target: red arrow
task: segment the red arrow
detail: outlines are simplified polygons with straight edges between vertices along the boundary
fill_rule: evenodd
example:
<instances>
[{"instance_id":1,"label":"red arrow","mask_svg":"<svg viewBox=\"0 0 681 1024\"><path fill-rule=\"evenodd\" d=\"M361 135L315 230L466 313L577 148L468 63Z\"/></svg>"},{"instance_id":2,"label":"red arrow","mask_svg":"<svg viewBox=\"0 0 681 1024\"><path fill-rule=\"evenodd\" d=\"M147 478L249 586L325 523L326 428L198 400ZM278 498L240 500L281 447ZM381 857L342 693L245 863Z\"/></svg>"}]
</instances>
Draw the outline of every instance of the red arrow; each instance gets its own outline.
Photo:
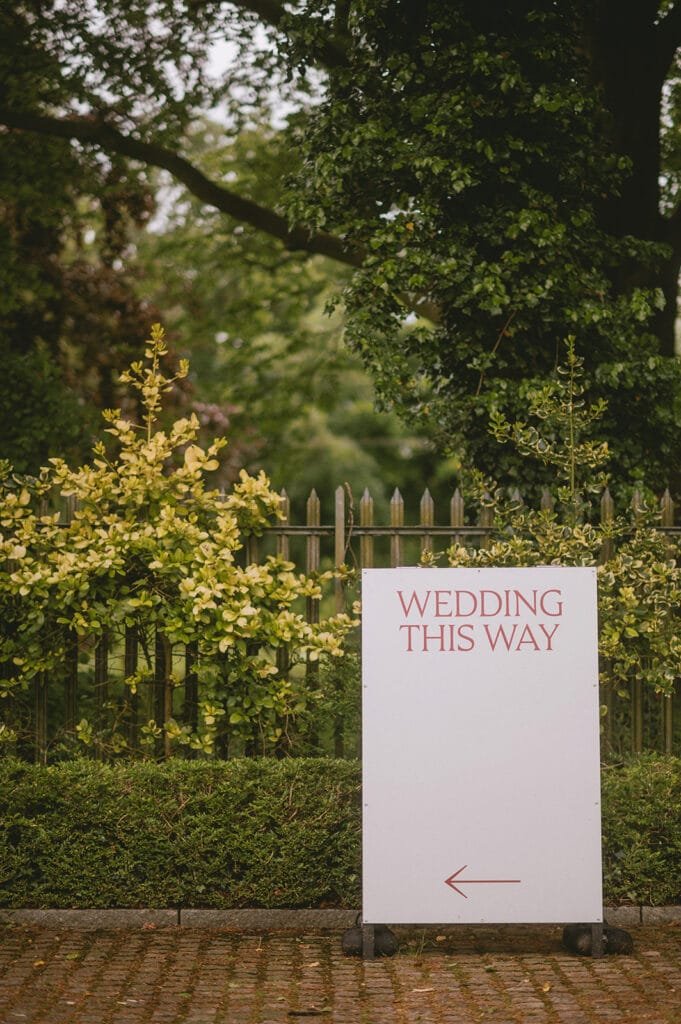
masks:
<instances>
[{"instance_id":1,"label":"red arrow","mask_svg":"<svg viewBox=\"0 0 681 1024\"><path fill-rule=\"evenodd\" d=\"M521 880L515 879L459 879L459 884L519 884ZM467 899L466 894L455 883L455 879L466 869L467 865L464 865L444 881L449 886L460 895Z\"/></svg>"}]
</instances>

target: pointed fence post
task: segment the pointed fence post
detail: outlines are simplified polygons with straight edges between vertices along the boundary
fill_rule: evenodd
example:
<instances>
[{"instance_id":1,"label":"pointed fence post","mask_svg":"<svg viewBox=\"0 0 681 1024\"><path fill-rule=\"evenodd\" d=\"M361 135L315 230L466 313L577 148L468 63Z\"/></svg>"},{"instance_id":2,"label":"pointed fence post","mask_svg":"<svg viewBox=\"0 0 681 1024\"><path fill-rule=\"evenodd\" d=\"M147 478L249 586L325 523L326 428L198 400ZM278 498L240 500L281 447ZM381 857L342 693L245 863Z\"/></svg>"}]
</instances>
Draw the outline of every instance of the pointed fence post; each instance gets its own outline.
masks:
<instances>
[{"instance_id":1,"label":"pointed fence post","mask_svg":"<svg viewBox=\"0 0 681 1024\"><path fill-rule=\"evenodd\" d=\"M420 504L420 525L425 527L434 526L434 514L435 516L434 502L429 490L426 486ZM422 555L426 553L432 553L433 549L433 541L432 534L425 532L422 537L421 541Z\"/></svg>"},{"instance_id":2,"label":"pointed fence post","mask_svg":"<svg viewBox=\"0 0 681 1024\"><path fill-rule=\"evenodd\" d=\"M198 727L198 679L196 671L196 664L198 657L198 643L194 641L187 644L185 648L184 704L183 709L183 721L194 733ZM193 759L196 755L196 751L188 747L187 756Z\"/></svg>"},{"instance_id":3,"label":"pointed fence post","mask_svg":"<svg viewBox=\"0 0 681 1024\"><path fill-rule=\"evenodd\" d=\"M404 526L404 502L398 488L395 488L390 504L390 524L394 531L391 533L390 544L390 553L391 567L400 567L403 563L403 542L402 537L397 530Z\"/></svg>"},{"instance_id":4,"label":"pointed fence post","mask_svg":"<svg viewBox=\"0 0 681 1024\"><path fill-rule=\"evenodd\" d=\"M458 486L454 492L450 501L450 523L452 527L463 527L465 520L465 506L463 497ZM455 533L452 539L453 543L460 544L460 535Z\"/></svg>"},{"instance_id":5,"label":"pointed fence post","mask_svg":"<svg viewBox=\"0 0 681 1024\"><path fill-rule=\"evenodd\" d=\"M601 518L601 524L604 528L614 520L614 501L607 486L601 498L600 508ZM602 565L614 556L614 543L612 538L609 537L603 540L599 560Z\"/></svg>"},{"instance_id":6,"label":"pointed fence post","mask_svg":"<svg viewBox=\"0 0 681 1024\"><path fill-rule=\"evenodd\" d=\"M480 548L487 548L491 546L492 540L491 534L494 522L494 509L488 505L483 505L480 510L478 520L479 525L482 529L482 533L480 543ZM491 495L486 492L484 496L485 500L491 499Z\"/></svg>"},{"instance_id":7,"label":"pointed fence post","mask_svg":"<svg viewBox=\"0 0 681 1024\"><path fill-rule=\"evenodd\" d=\"M136 687L134 693L132 686L126 685L126 698L129 710L127 729L127 738L128 746L131 751L137 749L139 744L139 710L140 696ZM133 677L137 673L138 651L139 646L137 632L134 627L125 626L124 673L126 679Z\"/></svg>"},{"instance_id":8,"label":"pointed fence post","mask_svg":"<svg viewBox=\"0 0 681 1024\"><path fill-rule=\"evenodd\" d=\"M306 570L308 574L318 572L320 564L320 540L319 535L312 532L307 535ZM320 502L316 490L312 489L307 501L306 512L306 521L307 527L320 527ZM319 622L319 600L314 598L307 598L307 621L312 624Z\"/></svg>"},{"instance_id":9,"label":"pointed fence post","mask_svg":"<svg viewBox=\"0 0 681 1024\"><path fill-rule=\"evenodd\" d=\"M246 560L249 565L258 563L259 559L259 538L254 535L250 535L247 539L246 544Z\"/></svg>"},{"instance_id":10,"label":"pointed fence post","mask_svg":"<svg viewBox=\"0 0 681 1024\"><path fill-rule=\"evenodd\" d=\"M278 556L288 561L290 558L290 550L289 537L285 534L278 534L276 542L276 552ZM280 521L282 525L289 525L290 521L290 501L286 489L282 489L280 495L282 518Z\"/></svg>"},{"instance_id":11,"label":"pointed fence post","mask_svg":"<svg viewBox=\"0 0 681 1024\"><path fill-rule=\"evenodd\" d=\"M108 685L109 669L108 665L109 645L109 630L104 630L95 647L95 699L97 723L98 729L104 732L108 724L108 710L106 706L108 702ZM102 742L98 748L98 759L104 761L108 759Z\"/></svg>"},{"instance_id":12,"label":"pointed fence post","mask_svg":"<svg viewBox=\"0 0 681 1024\"><path fill-rule=\"evenodd\" d=\"M310 531L307 536L306 557L306 574L318 572L320 565L320 535ZM306 509L306 523L309 528L320 527L320 503L316 490L312 489L307 500ZM319 599L308 597L306 603L306 617L308 623L315 624L319 622L320 616L320 604ZM319 671L319 661L311 661L308 656L306 663L306 678L311 689L315 689ZM310 730L309 739L312 746L316 746L318 741L316 730Z\"/></svg>"},{"instance_id":13,"label":"pointed fence post","mask_svg":"<svg viewBox=\"0 0 681 1024\"><path fill-rule=\"evenodd\" d=\"M169 643L158 628L155 632L154 683L154 718L157 726L164 730L162 736L156 743L157 754L167 758L170 754L170 741L164 729L166 723L172 715L172 689L169 678L172 660L172 654Z\"/></svg>"},{"instance_id":14,"label":"pointed fence post","mask_svg":"<svg viewBox=\"0 0 681 1024\"><path fill-rule=\"evenodd\" d=\"M605 725L605 739L608 750L612 752L613 742L613 722L615 710L615 697L612 682L602 687L601 696L606 708ZM600 514L601 524L604 528L614 520L614 501L607 486L602 495L600 503ZM599 563L604 564L614 556L614 542L611 536L602 541L599 557Z\"/></svg>"},{"instance_id":15,"label":"pointed fence post","mask_svg":"<svg viewBox=\"0 0 681 1024\"><path fill-rule=\"evenodd\" d=\"M77 506L77 500L75 495L69 495L64 498L63 521L63 525L68 526L72 523Z\"/></svg>"},{"instance_id":16,"label":"pointed fence post","mask_svg":"<svg viewBox=\"0 0 681 1024\"><path fill-rule=\"evenodd\" d=\"M78 666L79 644L76 632L67 631L66 638L66 680L65 703L65 731L71 735L75 734L77 711Z\"/></svg>"},{"instance_id":17,"label":"pointed fence post","mask_svg":"<svg viewBox=\"0 0 681 1024\"><path fill-rule=\"evenodd\" d=\"M662 729L664 749L666 754L673 754L673 706L674 702L673 695L663 695L662 702ZM663 529L670 529L674 527L675 504L671 497L669 489L666 489L661 501L661 525Z\"/></svg>"},{"instance_id":18,"label":"pointed fence post","mask_svg":"<svg viewBox=\"0 0 681 1024\"><path fill-rule=\"evenodd\" d=\"M367 487L365 488L360 503L360 527L370 527L374 525L374 501ZM360 564L361 568L372 568L374 561L374 543L372 535L362 535L360 539Z\"/></svg>"},{"instance_id":19,"label":"pointed fence post","mask_svg":"<svg viewBox=\"0 0 681 1024\"><path fill-rule=\"evenodd\" d=\"M287 677L290 666L290 653L288 645L282 645L276 648L276 658L277 670L282 680ZM289 537L285 534L277 534L276 547L276 554L287 562L290 558L290 552ZM280 522L284 525L290 525L290 500L285 489L281 490L280 495L282 518ZM286 739L277 743L277 751L280 755L285 753L288 745Z\"/></svg>"},{"instance_id":20,"label":"pointed fence post","mask_svg":"<svg viewBox=\"0 0 681 1024\"><path fill-rule=\"evenodd\" d=\"M675 509L675 504L667 487L660 502L661 520L661 525L663 529L672 529L674 525Z\"/></svg>"},{"instance_id":21,"label":"pointed fence post","mask_svg":"<svg viewBox=\"0 0 681 1024\"><path fill-rule=\"evenodd\" d=\"M632 751L637 754L643 752L644 732L644 702L643 685L641 679L633 679L631 685L632 707ZM636 489L632 495L631 508L634 520L637 524L644 510L644 503L640 490Z\"/></svg>"},{"instance_id":22,"label":"pointed fence post","mask_svg":"<svg viewBox=\"0 0 681 1024\"><path fill-rule=\"evenodd\" d=\"M345 529L345 488L340 486L336 489L335 496L334 559L335 568L339 568L344 563L346 550ZM341 713L335 716L334 727L334 756L341 759L344 755L344 719ZM340 579L336 579L334 583L335 605L336 613L342 613L345 608L345 597L343 584Z\"/></svg>"},{"instance_id":23,"label":"pointed fence post","mask_svg":"<svg viewBox=\"0 0 681 1024\"><path fill-rule=\"evenodd\" d=\"M47 700L48 690L46 673L40 672L33 678L34 698L34 760L36 764L47 765L48 729L48 709Z\"/></svg>"},{"instance_id":24,"label":"pointed fence post","mask_svg":"<svg viewBox=\"0 0 681 1024\"><path fill-rule=\"evenodd\" d=\"M643 685L641 679L633 679L631 685L632 707L632 751L636 754L642 753L643 749L644 718L643 707Z\"/></svg>"},{"instance_id":25,"label":"pointed fence post","mask_svg":"<svg viewBox=\"0 0 681 1024\"><path fill-rule=\"evenodd\" d=\"M335 492L334 527L334 564L337 569L344 564L346 550L345 527L345 487L339 486ZM338 614L344 610L345 604L343 585L339 578L334 581L335 609Z\"/></svg>"}]
</instances>

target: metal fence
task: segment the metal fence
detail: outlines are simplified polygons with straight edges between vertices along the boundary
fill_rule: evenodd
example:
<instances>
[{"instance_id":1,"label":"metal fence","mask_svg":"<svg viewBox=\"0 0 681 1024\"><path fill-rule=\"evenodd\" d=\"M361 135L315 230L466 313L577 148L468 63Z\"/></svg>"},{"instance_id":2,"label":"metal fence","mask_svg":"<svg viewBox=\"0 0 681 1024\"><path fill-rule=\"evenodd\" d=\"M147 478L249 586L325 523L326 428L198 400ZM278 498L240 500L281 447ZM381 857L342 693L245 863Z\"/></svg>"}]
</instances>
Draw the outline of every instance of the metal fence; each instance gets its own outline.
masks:
<instances>
[{"instance_id":1,"label":"metal fence","mask_svg":"<svg viewBox=\"0 0 681 1024\"><path fill-rule=\"evenodd\" d=\"M70 637L62 672L35 677L30 695L7 699L4 717L10 725L22 721L22 733L14 752L43 764L83 748L77 739L79 722L86 718L96 730L110 730L116 722L126 750L108 750L94 743L90 748L95 756L110 758L146 750L161 759L177 752L166 734L150 742L144 731L150 719L162 728L171 718L195 730L198 720L199 683L196 671L197 645L171 646L161 632L124 629L116 636L106 634L96 639ZM453 542L475 546L488 546L495 532L492 508L467 506L461 493L455 490L439 523L432 495L426 488L413 523L405 523L405 502L397 489L390 500L388 522L375 523L373 496L366 490L356 504L348 488L338 486L333 497L333 515L323 523L320 497L312 490L297 523L285 490L281 495L283 519L260 537L250 537L244 555L249 563L274 552L294 562L301 571L313 572L326 567L346 565L357 569L418 564L424 553L442 554ZM624 698L607 689L601 697L608 709L603 728L603 753L618 756L650 749L671 753L681 751L681 723L674 720L674 698L656 695L634 682ZM358 675L344 684L349 690L328 714L328 721L309 724L309 735L300 735L286 750L267 750L255 742L230 736L228 728L222 730L215 750L218 757L264 753L315 753L343 757L359 753L358 725L360 686ZM321 601L308 598L304 612L308 622L319 622L321 612L343 611L356 593L338 578ZM667 491L661 501L661 531L677 535L681 530L675 523L675 505ZM601 498L601 521L612 520L616 508L608 490ZM141 670L144 680L134 692L124 682ZM607 541L601 553L602 560L612 554L612 542ZM310 663L306 670L315 682L318 666ZM547 509L553 504L547 491L540 502Z\"/></svg>"}]
</instances>

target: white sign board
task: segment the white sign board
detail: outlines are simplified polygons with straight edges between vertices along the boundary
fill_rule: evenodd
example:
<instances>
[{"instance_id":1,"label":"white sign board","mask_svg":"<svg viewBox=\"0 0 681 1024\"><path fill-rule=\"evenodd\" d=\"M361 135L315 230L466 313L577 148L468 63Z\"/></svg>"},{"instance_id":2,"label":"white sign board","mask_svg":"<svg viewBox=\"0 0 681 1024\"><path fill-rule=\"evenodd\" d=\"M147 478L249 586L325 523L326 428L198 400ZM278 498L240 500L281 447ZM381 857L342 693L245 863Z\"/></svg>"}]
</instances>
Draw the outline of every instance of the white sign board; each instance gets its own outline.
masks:
<instances>
[{"instance_id":1,"label":"white sign board","mask_svg":"<svg viewBox=\"0 0 681 1024\"><path fill-rule=\"evenodd\" d=\"M362 579L363 639L363 918L365 923L600 922L602 917L596 571L591 568L538 567L534 568L462 569L409 568L364 570Z\"/></svg>"}]
</instances>

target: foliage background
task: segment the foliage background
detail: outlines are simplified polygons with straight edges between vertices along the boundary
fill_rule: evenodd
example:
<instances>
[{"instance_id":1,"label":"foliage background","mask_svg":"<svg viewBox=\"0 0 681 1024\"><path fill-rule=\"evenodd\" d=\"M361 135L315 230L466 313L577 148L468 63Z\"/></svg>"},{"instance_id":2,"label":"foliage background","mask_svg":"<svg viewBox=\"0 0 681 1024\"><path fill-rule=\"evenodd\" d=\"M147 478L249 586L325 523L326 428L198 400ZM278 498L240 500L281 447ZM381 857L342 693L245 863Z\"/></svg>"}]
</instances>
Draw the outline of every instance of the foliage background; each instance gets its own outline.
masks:
<instances>
[{"instance_id":1,"label":"foliage background","mask_svg":"<svg viewBox=\"0 0 681 1024\"><path fill-rule=\"evenodd\" d=\"M618 478L677 488L681 379L673 338L681 247L679 194L679 2L629 4L514 0L493 11L473 0L297 0L295 4L105 0L93 7L78 0L25 0L0 11L0 277L0 352L19 385L22 354L52 367L18 435L9 412L26 388L6 388L6 452L20 470L35 469L58 444L86 451L93 409L117 405L116 376L144 323L161 318L178 331L180 356L197 350L204 364L177 399L199 404L205 421L231 421L235 458L229 469L266 467L277 486L290 474L306 476L305 445L358 491L409 470L400 452L409 447L429 485L436 466L424 440L437 443L450 476L468 459L489 472L491 456L505 482L527 482L528 469L508 447L493 451L486 427L493 407L517 416L531 387L553 367L564 334L575 332L586 364L589 400L610 397L603 428ZM322 322L321 309L335 291L346 305L352 357L337 345L338 326ZM383 410L399 412L406 426L375 418L359 360L369 369ZM48 411L71 390L75 398L50 434ZM435 318L434 327L409 317L413 308Z\"/></svg>"}]
</instances>

